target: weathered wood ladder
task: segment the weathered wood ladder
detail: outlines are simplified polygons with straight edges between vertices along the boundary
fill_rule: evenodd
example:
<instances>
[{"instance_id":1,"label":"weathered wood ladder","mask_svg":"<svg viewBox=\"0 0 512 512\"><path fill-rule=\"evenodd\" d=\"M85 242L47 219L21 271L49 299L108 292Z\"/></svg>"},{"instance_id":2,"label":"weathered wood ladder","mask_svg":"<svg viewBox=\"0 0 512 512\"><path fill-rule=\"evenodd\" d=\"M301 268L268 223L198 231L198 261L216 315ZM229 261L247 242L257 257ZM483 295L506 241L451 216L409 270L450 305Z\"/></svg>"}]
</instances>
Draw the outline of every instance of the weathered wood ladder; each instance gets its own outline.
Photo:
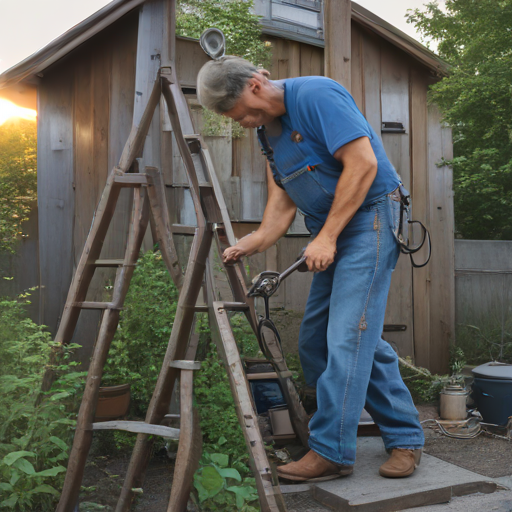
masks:
<instances>
[{"instance_id":1,"label":"weathered wood ladder","mask_svg":"<svg viewBox=\"0 0 512 512\"><path fill-rule=\"evenodd\" d=\"M193 476L201 453L201 441L197 415L192 407L192 374L200 365L194 362L195 350L189 343L194 326L194 314L208 311L215 341L226 366L240 424L247 444L262 511L286 511L276 476L272 473L258 425L258 418L228 316L228 311L243 311L256 335L258 322L252 299L246 297L245 271L242 264L224 267L235 302L219 302L214 300L216 296L210 255L213 240L220 254L225 246L236 243L227 210L208 150L200 135L195 134L188 105L176 77L174 60L174 19L175 0L165 0L167 25L165 32L168 56L164 56L142 116L139 122L135 122L118 164L109 175L69 291L56 338L57 343L68 344L72 338L81 311L85 309L101 309L103 314L88 374L58 512L73 512L76 508L84 470L94 430L117 429L138 433L137 439L116 510L122 512L129 510L134 496L133 489L141 487L152 448L151 434L180 439L168 512L185 511ZM151 215L163 259L180 293L173 327L163 364L144 422L119 421L100 423L93 423L103 369ZM146 167L142 173L137 170L136 159L141 154L154 112L163 94L170 120L185 167L197 219L197 227L171 225L165 197L165 188L161 172L155 167ZM123 261L100 259L102 246L115 210L121 188L133 188L134 198L129 234ZM87 302L86 297L95 269L101 267L117 267L111 302ZM285 361L281 360L277 371L281 378L288 378L285 392L288 399L295 430L304 443L307 439L306 416L288 374ZM161 425L167 412L178 372L181 372L180 430ZM194 236L186 269L183 276L173 239L173 233L192 232ZM206 290L207 306L197 306L197 300L202 287ZM42 389L50 387L52 379L48 374Z\"/></svg>"}]
</instances>

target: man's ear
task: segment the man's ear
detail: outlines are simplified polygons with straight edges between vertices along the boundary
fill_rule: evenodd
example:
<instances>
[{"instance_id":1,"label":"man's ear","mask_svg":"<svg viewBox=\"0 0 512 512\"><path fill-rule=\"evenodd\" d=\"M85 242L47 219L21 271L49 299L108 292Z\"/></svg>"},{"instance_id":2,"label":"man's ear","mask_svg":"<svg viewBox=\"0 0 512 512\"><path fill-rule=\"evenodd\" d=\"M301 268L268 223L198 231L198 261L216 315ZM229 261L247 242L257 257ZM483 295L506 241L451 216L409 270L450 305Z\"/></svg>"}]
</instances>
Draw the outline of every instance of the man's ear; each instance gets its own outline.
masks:
<instances>
[{"instance_id":1,"label":"man's ear","mask_svg":"<svg viewBox=\"0 0 512 512\"><path fill-rule=\"evenodd\" d=\"M264 75L258 72L253 74L252 78L249 79L248 84L250 89L252 93L258 94L261 90L263 81L265 79Z\"/></svg>"}]
</instances>

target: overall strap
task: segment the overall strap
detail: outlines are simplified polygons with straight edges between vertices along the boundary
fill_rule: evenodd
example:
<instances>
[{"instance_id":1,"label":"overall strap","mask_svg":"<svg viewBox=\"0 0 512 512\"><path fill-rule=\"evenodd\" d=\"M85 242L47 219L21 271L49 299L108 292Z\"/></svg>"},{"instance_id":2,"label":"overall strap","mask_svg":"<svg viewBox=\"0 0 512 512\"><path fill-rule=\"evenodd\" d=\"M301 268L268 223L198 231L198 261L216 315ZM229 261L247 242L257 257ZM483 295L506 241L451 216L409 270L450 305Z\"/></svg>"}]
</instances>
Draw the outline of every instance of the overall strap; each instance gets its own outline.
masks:
<instances>
[{"instance_id":1,"label":"overall strap","mask_svg":"<svg viewBox=\"0 0 512 512\"><path fill-rule=\"evenodd\" d=\"M281 182L278 178L278 174L276 165L273 157L274 153L266 134L266 129L264 125L257 128L257 135L260 145L262 152L266 157L272 172L275 182L280 188L284 188Z\"/></svg>"}]
</instances>

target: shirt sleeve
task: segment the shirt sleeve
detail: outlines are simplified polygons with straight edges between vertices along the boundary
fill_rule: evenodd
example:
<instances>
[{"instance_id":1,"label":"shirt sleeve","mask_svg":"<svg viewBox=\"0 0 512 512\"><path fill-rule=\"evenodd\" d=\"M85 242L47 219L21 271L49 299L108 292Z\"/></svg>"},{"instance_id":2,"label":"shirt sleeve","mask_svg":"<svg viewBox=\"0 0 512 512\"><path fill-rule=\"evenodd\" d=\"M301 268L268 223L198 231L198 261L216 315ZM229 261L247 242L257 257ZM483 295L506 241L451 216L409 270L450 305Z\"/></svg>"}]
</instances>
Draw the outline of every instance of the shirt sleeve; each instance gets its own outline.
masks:
<instances>
[{"instance_id":1,"label":"shirt sleeve","mask_svg":"<svg viewBox=\"0 0 512 512\"><path fill-rule=\"evenodd\" d=\"M337 150L344 145L358 138L368 136L371 140L372 136L367 121L358 109L348 91L334 81L322 79L317 81L312 81L302 84L296 94L296 104L297 114L302 125L307 127L320 143L325 144L330 154L334 155Z\"/></svg>"}]
</instances>

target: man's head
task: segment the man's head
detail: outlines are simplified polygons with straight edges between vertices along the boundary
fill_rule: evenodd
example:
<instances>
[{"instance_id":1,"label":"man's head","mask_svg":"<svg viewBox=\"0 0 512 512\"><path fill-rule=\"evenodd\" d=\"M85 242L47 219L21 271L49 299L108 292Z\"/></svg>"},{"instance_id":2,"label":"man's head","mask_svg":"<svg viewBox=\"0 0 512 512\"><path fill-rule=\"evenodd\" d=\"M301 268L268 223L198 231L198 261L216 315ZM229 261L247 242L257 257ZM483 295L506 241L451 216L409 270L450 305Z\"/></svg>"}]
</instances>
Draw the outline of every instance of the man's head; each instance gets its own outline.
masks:
<instances>
[{"instance_id":1,"label":"man's head","mask_svg":"<svg viewBox=\"0 0 512 512\"><path fill-rule=\"evenodd\" d=\"M226 56L207 63L200 70L197 80L197 87L198 99L204 107L231 118L248 128L270 123L274 118L285 113L283 93L267 80L268 72L264 70L259 70L247 60L233 56Z\"/></svg>"}]
</instances>

